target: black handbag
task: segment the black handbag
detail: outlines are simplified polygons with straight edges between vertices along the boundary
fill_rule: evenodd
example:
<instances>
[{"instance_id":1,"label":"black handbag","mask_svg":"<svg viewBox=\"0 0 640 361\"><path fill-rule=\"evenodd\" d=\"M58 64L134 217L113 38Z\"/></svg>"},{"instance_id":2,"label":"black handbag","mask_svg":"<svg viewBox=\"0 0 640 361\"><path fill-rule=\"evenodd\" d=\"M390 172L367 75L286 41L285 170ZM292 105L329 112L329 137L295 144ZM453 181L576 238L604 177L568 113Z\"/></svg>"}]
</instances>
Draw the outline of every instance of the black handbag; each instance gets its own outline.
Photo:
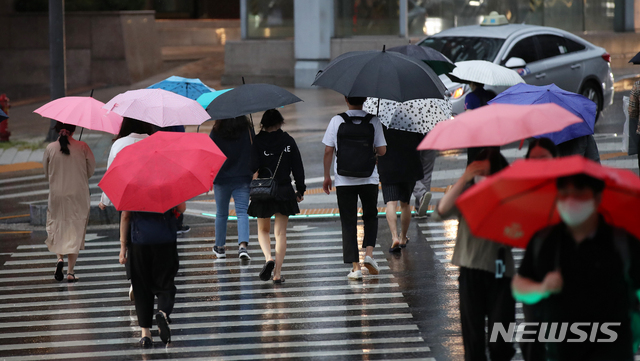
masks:
<instances>
[{"instance_id":1,"label":"black handbag","mask_svg":"<svg viewBox=\"0 0 640 361\"><path fill-rule=\"evenodd\" d=\"M275 171L273 172L268 168L264 167L270 172L270 178L257 178L252 180L250 184L250 199L253 201L257 200L262 201L275 200L278 188L277 182L274 178L280 163L284 150L280 155Z\"/></svg>"}]
</instances>

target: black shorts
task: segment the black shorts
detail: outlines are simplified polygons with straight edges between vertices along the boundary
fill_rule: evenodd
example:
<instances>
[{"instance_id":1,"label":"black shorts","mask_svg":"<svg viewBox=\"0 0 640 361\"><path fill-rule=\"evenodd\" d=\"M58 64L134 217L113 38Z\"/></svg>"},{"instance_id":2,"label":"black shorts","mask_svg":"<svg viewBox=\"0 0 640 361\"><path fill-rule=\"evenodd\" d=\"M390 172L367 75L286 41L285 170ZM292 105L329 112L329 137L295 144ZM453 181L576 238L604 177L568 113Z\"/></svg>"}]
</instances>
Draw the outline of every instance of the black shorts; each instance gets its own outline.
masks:
<instances>
[{"instance_id":1,"label":"black shorts","mask_svg":"<svg viewBox=\"0 0 640 361\"><path fill-rule=\"evenodd\" d=\"M400 183L396 183L388 184L382 183L382 190L384 202L385 204L389 202L396 201L400 201L405 203L409 203L415 186L415 182L404 182Z\"/></svg>"}]
</instances>

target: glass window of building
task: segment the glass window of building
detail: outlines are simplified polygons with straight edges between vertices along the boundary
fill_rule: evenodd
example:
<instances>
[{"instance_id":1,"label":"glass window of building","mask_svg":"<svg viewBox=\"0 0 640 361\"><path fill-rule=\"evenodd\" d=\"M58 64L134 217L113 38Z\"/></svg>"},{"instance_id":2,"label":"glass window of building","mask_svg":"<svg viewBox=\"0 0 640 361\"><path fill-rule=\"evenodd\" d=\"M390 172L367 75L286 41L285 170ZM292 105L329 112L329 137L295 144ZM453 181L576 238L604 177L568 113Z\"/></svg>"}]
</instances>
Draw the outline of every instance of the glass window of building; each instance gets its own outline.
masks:
<instances>
[{"instance_id":1,"label":"glass window of building","mask_svg":"<svg viewBox=\"0 0 640 361\"><path fill-rule=\"evenodd\" d=\"M247 0L247 38L292 38L294 35L294 0Z\"/></svg>"},{"instance_id":2,"label":"glass window of building","mask_svg":"<svg viewBox=\"0 0 640 361\"><path fill-rule=\"evenodd\" d=\"M398 0L334 0L335 32L335 37L346 37L368 35L399 35L399 19L400 13Z\"/></svg>"}]
</instances>

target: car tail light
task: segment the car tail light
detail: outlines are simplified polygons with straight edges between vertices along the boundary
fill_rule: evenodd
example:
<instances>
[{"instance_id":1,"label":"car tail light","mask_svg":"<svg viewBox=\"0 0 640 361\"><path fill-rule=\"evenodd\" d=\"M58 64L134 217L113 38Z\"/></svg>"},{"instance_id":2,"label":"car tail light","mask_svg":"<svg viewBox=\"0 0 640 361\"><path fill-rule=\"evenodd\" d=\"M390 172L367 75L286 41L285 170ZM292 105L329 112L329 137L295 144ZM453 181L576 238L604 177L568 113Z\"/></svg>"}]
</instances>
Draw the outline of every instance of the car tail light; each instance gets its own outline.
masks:
<instances>
[{"instance_id":1,"label":"car tail light","mask_svg":"<svg viewBox=\"0 0 640 361\"><path fill-rule=\"evenodd\" d=\"M460 86L462 87L459 87L453 91L451 96L453 99L457 99L461 97L464 93L464 86Z\"/></svg>"},{"instance_id":2,"label":"car tail light","mask_svg":"<svg viewBox=\"0 0 640 361\"><path fill-rule=\"evenodd\" d=\"M605 53L600 56L605 60L605 61L610 63L611 59L611 55L609 53Z\"/></svg>"}]
</instances>

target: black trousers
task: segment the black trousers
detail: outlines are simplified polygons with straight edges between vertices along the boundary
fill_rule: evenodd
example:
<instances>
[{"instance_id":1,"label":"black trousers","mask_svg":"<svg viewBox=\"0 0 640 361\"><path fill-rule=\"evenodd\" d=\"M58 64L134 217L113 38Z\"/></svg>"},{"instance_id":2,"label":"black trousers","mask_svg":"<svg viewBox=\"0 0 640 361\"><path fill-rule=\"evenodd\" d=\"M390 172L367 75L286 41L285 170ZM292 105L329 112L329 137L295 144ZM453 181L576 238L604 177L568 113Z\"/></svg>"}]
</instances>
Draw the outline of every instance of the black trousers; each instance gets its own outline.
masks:
<instances>
[{"instance_id":1,"label":"black trousers","mask_svg":"<svg viewBox=\"0 0 640 361\"><path fill-rule=\"evenodd\" d=\"M522 351L523 359L526 361L547 361L546 354L545 344L536 340L535 342L520 342L519 344ZM542 315L543 309L542 310L543 305L540 303L531 305L523 304L524 318L525 322L541 322L544 320ZM540 326L536 327L528 326L526 330L538 330ZM532 338L532 336L528 336L528 338Z\"/></svg>"},{"instance_id":2,"label":"black trousers","mask_svg":"<svg viewBox=\"0 0 640 361\"><path fill-rule=\"evenodd\" d=\"M138 317L139 326L143 328L151 328L154 312L154 298L158 297L158 309L163 311L168 315L172 312L174 305L176 292L175 279L179 266L179 262L176 243L168 243L170 244L148 245L132 244L130 249L131 267L131 279L135 300L136 313Z\"/></svg>"},{"instance_id":3,"label":"black trousers","mask_svg":"<svg viewBox=\"0 0 640 361\"><path fill-rule=\"evenodd\" d=\"M509 329L509 324L515 321L515 301L511 294L511 278L504 278L496 279L494 273L460 266L459 286L460 308L463 342L465 353L465 361L486 361L486 354L485 315L488 319L489 337L493 331L494 323L501 323L505 329ZM496 342L487 342L491 361L502 361L511 360L516 351L513 344L504 340L498 335Z\"/></svg>"},{"instance_id":4,"label":"black trousers","mask_svg":"<svg viewBox=\"0 0 640 361\"><path fill-rule=\"evenodd\" d=\"M343 254L344 263L359 262L359 254L357 240L357 206L359 197L362 204L363 213L362 217L364 224L364 233L363 248L370 246L375 247L377 237L378 225L377 211L378 191L378 185L368 184L369 185L341 186L336 187L337 200L342 228Z\"/></svg>"}]
</instances>

